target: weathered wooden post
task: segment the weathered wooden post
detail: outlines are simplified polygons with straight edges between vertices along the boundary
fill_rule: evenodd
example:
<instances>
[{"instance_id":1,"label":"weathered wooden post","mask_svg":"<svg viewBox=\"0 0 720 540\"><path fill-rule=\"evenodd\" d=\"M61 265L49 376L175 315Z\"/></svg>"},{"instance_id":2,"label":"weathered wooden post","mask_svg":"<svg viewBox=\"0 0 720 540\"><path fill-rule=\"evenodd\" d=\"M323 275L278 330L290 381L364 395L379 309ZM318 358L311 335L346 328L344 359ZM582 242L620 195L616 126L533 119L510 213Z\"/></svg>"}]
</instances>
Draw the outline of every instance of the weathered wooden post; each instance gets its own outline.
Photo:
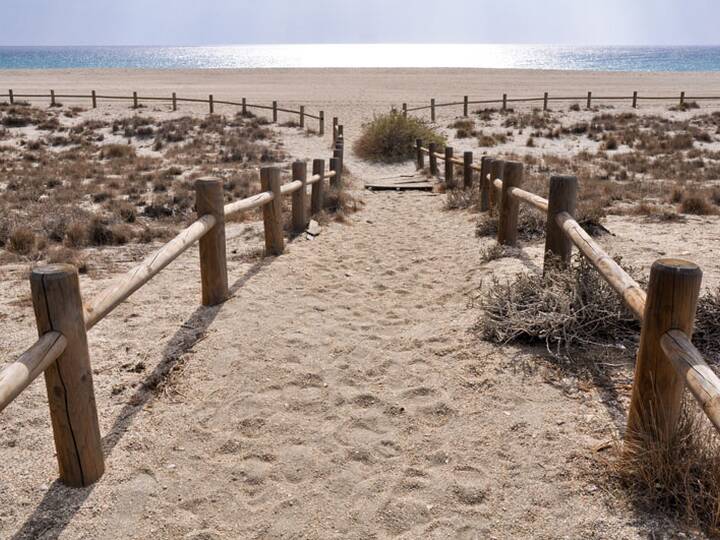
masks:
<instances>
[{"instance_id":1,"label":"weathered wooden post","mask_svg":"<svg viewBox=\"0 0 720 540\"><path fill-rule=\"evenodd\" d=\"M470 151L465 151L463 155L463 180L465 189L471 189L473 182L473 153Z\"/></svg>"},{"instance_id":2,"label":"weathered wooden post","mask_svg":"<svg viewBox=\"0 0 720 540\"><path fill-rule=\"evenodd\" d=\"M329 167L330 165L330 170L335 172L335 176L331 178L330 182L330 186L338 189L342 188L342 158L338 157L334 157L330 159Z\"/></svg>"},{"instance_id":3,"label":"weathered wooden post","mask_svg":"<svg viewBox=\"0 0 720 540\"><path fill-rule=\"evenodd\" d=\"M30 278L33 303L39 336L51 331L61 332L68 343L58 359L46 369L44 373L61 482L73 487L83 487L91 485L104 474L104 460L94 392L92 370L90 361L78 275L75 268L65 263L34 268Z\"/></svg>"},{"instance_id":4,"label":"weathered wooden post","mask_svg":"<svg viewBox=\"0 0 720 540\"><path fill-rule=\"evenodd\" d=\"M92 108L95 109L97 108L97 102L96 91L94 90L91 91Z\"/></svg>"},{"instance_id":5,"label":"weathered wooden post","mask_svg":"<svg viewBox=\"0 0 720 540\"><path fill-rule=\"evenodd\" d=\"M439 173L436 152L436 143L432 142L428 144L429 156L429 161L430 175L436 177Z\"/></svg>"},{"instance_id":6,"label":"weathered wooden post","mask_svg":"<svg viewBox=\"0 0 720 540\"><path fill-rule=\"evenodd\" d=\"M14 104L14 93L12 89L10 89L8 90L9 98L9 102L11 105Z\"/></svg>"},{"instance_id":7,"label":"weathered wooden post","mask_svg":"<svg viewBox=\"0 0 720 540\"><path fill-rule=\"evenodd\" d=\"M456 186L454 175L454 164L453 160L454 152L453 148L446 146L444 153L445 158L444 161L444 172L446 187L453 190Z\"/></svg>"},{"instance_id":8,"label":"weathered wooden post","mask_svg":"<svg viewBox=\"0 0 720 540\"><path fill-rule=\"evenodd\" d=\"M504 160L492 159L489 182L489 209L492 211L496 209L500 201L499 192L498 188L495 187L494 183L495 179L501 179L502 181L503 176Z\"/></svg>"},{"instance_id":9,"label":"weathered wooden post","mask_svg":"<svg viewBox=\"0 0 720 540\"><path fill-rule=\"evenodd\" d=\"M589 111L592 107L592 92L590 91L588 91L587 98L587 108Z\"/></svg>"},{"instance_id":10,"label":"weathered wooden post","mask_svg":"<svg viewBox=\"0 0 720 540\"><path fill-rule=\"evenodd\" d=\"M292 165L292 177L293 181L300 181L303 186L292 194L292 212L293 230L297 233L304 231L308 225L307 204L307 192L306 188L307 176L307 165L305 161L295 161Z\"/></svg>"},{"instance_id":11,"label":"weathered wooden post","mask_svg":"<svg viewBox=\"0 0 720 540\"><path fill-rule=\"evenodd\" d=\"M435 122L436 118L435 103L435 98L431 98L431 121L434 122Z\"/></svg>"},{"instance_id":12,"label":"weathered wooden post","mask_svg":"<svg viewBox=\"0 0 720 540\"><path fill-rule=\"evenodd\" d=\"M177 99L176 92L173 92L172 95L172 109L173 111L177 111Z\"/></svg>"},{"instance_id":13,"label":"weathered wooden post","mask_svg":"<svg viewBox=\"0 0 720 540\"><path fill-rule=\"evenodd\" d=\"M324 111L320 111L319 114L319 136L324 136L325 128L325 122Z\"/></svg>"},{"instance_id":14,"label":"weathered wooden post","mask_svg":"<svg viewBox=\"0 0 720 540\"><path fill-rule=\"evenodd\" d=\"M507 161L504 165L502 182L503 180L503 184L501 194L497 242L502 245L514 246L517 242L518 230L519 202L516 198L511 195L510 190L514 187L521 187L523 180L523 163L512 161Z\"/></svg>"},{"instance_id":15,"label":"weathered wooden post","mask_svg":"<svg viewBox=\"0 0 720 540\"><path fill-rule=\"evenodd\" d=\"M546 235L544 265L544 272L554 265L569 266L571 262L572 248L572 243L570 239L556 222L556 216L563 211L574 216L576 207L578 184L577 178L573 176L551 176L550 182L546 223Z\"/></svg>"},{"instance_id":16,"label":"weathered wooden post","mask_svg":"<svg viewBox=\"0 0 720 540\"><path fill-rule=\"evenodd\" d=\"M324 179L325 163L323 159L313 159L313 176L319 175L319 180L312 185L311 192L311 215L314 215L318 213L323 209L324 201L323 185Z\"/></svg>"},{"instance_id":17,"label":"weathered wooden post","mask_svg":"<svg viewBox=\"0 0 720 540\"><path fill-rule=\"evenodd\" d=\"M683 90L680 95L680 102L679 102L681 109L684 105L685 99L685 93Z\"/></svg>"},{"instance_id":18,"label":"weathered wooden post","mask_svg":"<svg viewBox=\"0 0 720 540\"><path fill-rule=\"evenodd\" d=\"M133 91L133 108L136 109L137 109L139 105L138 100L138 95L136 91Z\"/></svg>"},{"instance_id":19,"label":"weathered wooden post","mask_svg":"<svg viewBox=\"0 0 720 540\"><path fill-rule=\"evenodd\" d=\"M463 100L463 115L464 117L468 117L469 113L469 97L466 95Z\"/></svg>"},{"instance_id":20,"label":"weathered wooden post","mask_svg":"<svg viewBox=\"0 0 720 540\"><path fill-rule=\"evenodd\" d=\"M543 103L543 111L547 111L548 109L548 104L549 94L548 92L544 92Z\"/></svg>"},{"instance_id":21,"label":"weathered wooden post","mask_svg":"<svg viewBox=\"0 0 720 540\"><path fill-rule=\"evenodd\" d=\"M241 104L241 114L243 117L247 117L247 99L246 97L242 97Z\"/></svg>"},{"instance_id":22,"label":"weathered wooden post","mask_svg":"<svg viewBox=\"0 0 720 540\"><path fill-rule=\"evenodd\" d=\"M342 124L338 124L337 129L337 139L344 142L344 127Z\"/></svg>"},{"instance_id":23,"label":"weathered wooden post","mask_svg":"<svg viewBox=\"0 0 720 540\"><path fill-rule=\"evenodd\" d=\"M634 90L633 95L632 102L632 106L633 108L637 108L638 92Z\"/></svg>"},{"instance_id":24,"label":"weathered wooden post","mask_svg":"<svg viewBox=\"0 0 720 540\"><path fill-rule=\"evenodd\" d=\"M55 95L55 91L51 89L50 92L50 98L51 102L50 105L51 107L55 107L56 105Z\"/></svg>"},{"instance_id":25,"label":"weathered wooden post","mask_svg":"<svg viewBox=\"0 0 720 540\"><path fill-rule=\"evenodd\" d=\"M273 123L277 123L278 119L278 106L277 101L274 100L272 103L272 107Z\"/></svg>"},{"instance_id":26,"label":"weathered wooden post","mask_svg":"<svg viewBox=\"0 0 720 540\"><path fill-rule=\"evenodd\" d=\"M503 93L502 104L502 110L505 111L507 110L507 94L505 93Z\"/></svg>"},{"instance_id":27,"label":"weathered wooden post","mask_svg":"<svg viewBox=\"0 0 720 540\"><path fill-rule=\"evenodd\" d=\"M212 229L200 239L199 246L202 292L202 305L211 306L224 302L229 296L226 255L226 241L224 207L224 195L223 180L216 178L202 178L195 181L196 203L196 212L199 217L210 214L215 218L216 222Z\"/></svg>"},{"instance_id":28,"label":"weathered wooden post","mask_svg":"<svg viewBox=\"0 0 720 540\"><path fill-rule=\"evenodd\" d=\"M263 167L260 172L261 188L264 191L270 191L273 195L273 200L263 206L263 220L264 224L266 253L269 255L279 255L283 253L284 249L284 242L282 218L282 205L281 176L279 167Z\"/></svg>"},{"instance_id":29,"label":"weathered wooden post","mask_svg":"<svg viewBox=\"0 0 720 540\"><path fill-rule=\"evenodd\" d=\"M481 159L480 186L480 211L484 212L490 210L490 184L487 176L491 173L492 168L493 158L484 155Z\"/></svg>"},{"instance_id":30,"label":"weathered wooden post","mask_svg":"<svg viewBox=\"0 0 720 540\"><path fill-rule=\"evenodd\" d=\"M333 117L332 122L332 129L333 145L336 143L337 139L337 135L338 117Z\"/></svg>"},{"instance_id":31,"label":"weathered wooden post","mask_svg":"<svg viewBox=\"0 0 720 540\"><path fill-rule=\"evenodd\" d=\"M649 439L666 443L672 439L681 413L684 382L664 353L660 341L662 335L669 330L679 330L691 337L702 277L701 269L693 263L678 259L661 259L654 262L651 268L634 378L631 402L625 439L629 452Z\"/></svg>"},{"instance_id":32,"label":"weathered wooden post","mask_svg":"<svg viewBox=\"0 0 720 540\"><path fill-rule=\"evenodd\" d=\"M305 107L304 105L300 105L299 109L300 113L299 118L299 122L300 128L304 128L305 126Z\"/></svg>"},{"instance_id":33,"label":"weathered wooden post","mask_svg":"<svg viewBox=\"0 0 720 540\"><path fill-rule=\"evenodd\" d=\"M405 118L407 118L408 111L407 110L408 108L407 103L403 103L402 106L402 113Z\"/></svg>"},{"instance_id":34,"label":"weathered wooden post","mask_svg":"<svg viewBox=\"0 0 720 540\"><path fill-rule=\"evenodd\" d=\"M212 93L211 95L210 93L208 102L209 104L209 110L210 114L213 114L214 112L214 101Z\"/></svg>"},{"instance_id":35,"label":"weathered wooden post","mask_svg":"<svg viewBox=\"0 0 720 540\"><path fill-rule=\"evenodd\" d=\"M416 170L420 170L424 169L424 154L422 148L422 139L416 139Z\"/></svg>"}]
</instances>

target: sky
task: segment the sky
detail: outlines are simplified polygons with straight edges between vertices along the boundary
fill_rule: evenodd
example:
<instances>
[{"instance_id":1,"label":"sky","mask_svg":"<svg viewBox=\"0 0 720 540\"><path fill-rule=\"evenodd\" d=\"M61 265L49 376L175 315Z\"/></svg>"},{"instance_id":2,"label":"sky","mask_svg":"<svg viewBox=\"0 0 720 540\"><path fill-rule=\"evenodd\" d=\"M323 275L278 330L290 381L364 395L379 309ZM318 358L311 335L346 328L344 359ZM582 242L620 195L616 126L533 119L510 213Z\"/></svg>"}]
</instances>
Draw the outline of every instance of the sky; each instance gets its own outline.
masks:
<instances>
[{"instance_id":1,"label":"sky","mask_svg":"<svg viewBox=\"0 0 720 540\"><path fill-rule=\"evenodd\" d=\"M590 45L719 45L720 0L274 0L0 0L0 45L208 45L268 43L540 43Z\"/></svg>"}]
</instances>

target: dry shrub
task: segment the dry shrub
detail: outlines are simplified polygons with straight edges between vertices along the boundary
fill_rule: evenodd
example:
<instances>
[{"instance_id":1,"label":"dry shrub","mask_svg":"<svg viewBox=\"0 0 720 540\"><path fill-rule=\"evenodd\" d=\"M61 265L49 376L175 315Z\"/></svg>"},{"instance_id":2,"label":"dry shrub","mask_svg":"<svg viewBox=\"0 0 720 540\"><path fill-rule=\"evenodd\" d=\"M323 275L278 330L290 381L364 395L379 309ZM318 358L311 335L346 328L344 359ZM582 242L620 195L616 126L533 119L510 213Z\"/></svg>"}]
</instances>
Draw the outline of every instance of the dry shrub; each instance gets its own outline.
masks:
<instances>
[{"instance_id":1,"label":"dry shrub","mask_svg":"<svg viewBox=\"0 0 720 540\"><path fill-rule=\"evenodd\" d=\"M694 403L685 402L676 433L668 441L662 442L648 436L639 435L638 441L617 446L615 457L609 461L611 477L620 483L630 494L633 500L642 510L675 520L690 527L702 529L714 538L720 534L720 442L717 433ZM645 432L653 433L651 428Z\"/></svg>"},{"instance_id":2,"label":"dry shrub","mask_svg":"<svg viewBox=\"0 0 720 540\"><path fill-rule=\"evenodd\" d=\"M533 208L529 208L522 204L519 209L518 218L518 238L524 241L531 241L543 237L546 229L546 216ZM498 217L496 212L492 211L481 215L476 226L476 236L481 237L493 237L497 235L498 227Z\"/></svg>"},{"instance_id":3,"label":"dry shrub","mask_svg":"<svg viewBox=\"0 0 720 540\"><path fill-rule=\"evenodd\" d=\"M101 159L135 158L136 154L134 147L130 145L110 144L102 147L100 154Z\"/></svg>"},{"instance_id":4,"label":"dry shrub","mask_svg":"<svg viewBox=\"0 0 720 540\"><path fill-rule=\"evenodd\" d=\"M445 208L447 210L470 209L474 209L478 208L479 200L479 188L475 183L471 189L458 188L446 191Z\"/></svg>"},{"instance_id":5,"label":"dry shrub","mask_svg":"<svg viewBox=\"0 0 720 540\"><path fill-rule=\"evenodd\" d=\"M367 160L389 162L403 161L414 157L416 151L415 147L417 138L421 140L425 146L433 142L440 147L445 147L445 138L432 127L420 119L410 116L406 117L394 111L375 117L373 121L363 125L362 133L354 146L355 153L360 157Z\"/></svg>"},{"instance_id":6,"label":"dry shrub","mask_svg":"<svg viewBox=\"0 0 720 540\"><path fill-rule=\"evenodd\" d=\"M7 244L8 250L21 255L29 255L34 251L36 244L36 237L34 232L28 226L19 226L10 233Z\"/></svg>"},{"instance_id":7,"label":"dry shrub","mask_svg":"<svg viewBox=\"0 0 720 540\"><path fill-rule=\"evenodd\" d=\"M77 250L61 246L53 246L48 251L46 256L47 262L51 264L60 263L70 264L76 267L79 273L84 274L88 272L88 265L86 260Z\"/></svg>"},{"instance_id":8,"label":"dry shrub","mask_svg":"<svg viewBox=\"0 0 720 540\"><path fill-rule=\"evenodd\" d=\"M578 257L569 268L548 268L543 276L526 273L518 274L513 281L504 281L494 278L481 297L480 306L483 312L476 328L482 338L489 341L504 344L514 342L533 344L545 344L549 352L556 356L570 355L571 350L579 352L593 346L614 347L624 343L634 343L639 332L639 325L617 295L590 264L583 257Z\"/></svg>"},{"instance_id":9,"label":"dry shrub","mask_svg":"<svg viewBox=\"0 0 720 540\"><path fill-rule=\"evenodd\" d=\"M716 212L710 202L701 196L697 195L687 195L682 201L680 205L680 209L682 213L698 215L710 215L716 213Z\"/></svg>"},{"instance_id":10,"label":"dry shrub","mask_svg":"<svg viewBox=\"0 0 720 540\"><path fill-rule=\"evenodd\" d=\"M720 286L715 289L706 292L699 298L697 309L695 323L695 328L692 341L708 360L716 364L720 364Z\"/></svg>"}]
</instances>

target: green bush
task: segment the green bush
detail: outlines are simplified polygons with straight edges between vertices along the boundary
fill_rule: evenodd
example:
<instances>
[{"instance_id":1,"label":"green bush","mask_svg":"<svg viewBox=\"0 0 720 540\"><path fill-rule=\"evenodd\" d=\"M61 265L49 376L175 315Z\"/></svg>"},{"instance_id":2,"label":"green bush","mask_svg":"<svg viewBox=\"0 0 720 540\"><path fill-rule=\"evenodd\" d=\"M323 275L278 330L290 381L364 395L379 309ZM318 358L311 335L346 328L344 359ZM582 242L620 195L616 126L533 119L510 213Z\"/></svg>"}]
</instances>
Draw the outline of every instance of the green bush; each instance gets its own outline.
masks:
<instances>
[{"instance_id":1,"label":"green bush","mask_svg":"<svg viewBox=\"0 0 720 540\"><path fill-rule=\"evenodd\" d=\"M416 140L420 139L425 147L430 143L436 143L439 148L444 147L446 141L445 137L421 120L410 116L406 117L395 111L375 117L374 121L364 124L362 134L353 147L355 152L361 158L374 161L393 162L403 161L414 157Z\"/></svg>"}]
</instances>

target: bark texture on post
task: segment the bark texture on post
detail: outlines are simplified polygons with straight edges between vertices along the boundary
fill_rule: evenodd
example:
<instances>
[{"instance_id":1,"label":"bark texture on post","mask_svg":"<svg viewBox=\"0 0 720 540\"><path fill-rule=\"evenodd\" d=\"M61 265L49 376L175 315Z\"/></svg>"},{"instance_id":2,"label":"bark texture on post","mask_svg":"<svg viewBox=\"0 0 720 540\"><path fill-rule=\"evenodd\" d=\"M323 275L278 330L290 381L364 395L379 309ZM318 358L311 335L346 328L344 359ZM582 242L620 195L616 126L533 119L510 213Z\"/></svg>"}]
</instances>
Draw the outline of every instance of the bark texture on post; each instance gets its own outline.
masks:
<instances>
[{"instance_id":1,"label":"bark texture on post","mask_svg":"<svg viewBox=\"0 0 720 540\"><path fill-rule=\"evenodd\" d=\"M172 107L173 111L177 111L177 97L175 92L173 92L172 95Z\"/></svg>"},{"instance_id":2,"label":"bark texture on post","mask_svg":"<svg viewBox=\"0 0 720 540\"><path fill-rule=\"evenodd\" d=\"M468 96L464 96L463 107L463 115L464 117L468 117L469 113L469 98Z\"/></svg>"},{"instance_id":3,"label":"bark texture on post","mask_svg":"<svg viewBox=\"0 0 720 540\"><path fill-rule=\"evenodd\" d=\"M224 207L224 194L223 181L217 178L204 178L197 180L195 184L196 196L196 210L198 217L210 214L215 217L216 222L212 229L199 240L199 251L201 271L202 295L202 305L211 306L224 302L229 296L226 255L226 241Z\"/></svg>"},{"instance_id":4,"label":"bark texture on post","mask_svg":"<svg viewBox=\"0 0 720 540\"><path fill-rule=\"evenodd\" d=\"M50 90L51 105L53 108L56 104L55 96L55 92L54 90Z\"/></svg>"},{"instance_id":5,"label":"bark texture on post","mask_svg":"<svg viewBox=\"0 0 720 540\"><path fill-rule=\"evenodd\" d=\"M9 89L8 94L9 92L9 101L11 105L14 104L14 93L12 89Z\"/></svg>"},{"instance_id":6,"label":"bark texture on post","mask_svg":"<svg viewBox=\"0 0 720 540\"><path fill-rule=\"evenodd\" d=\"M241 103L241 113L243 117L246 117L247 115L247 98L243 97Z\"/></svg>"},{"instance_id":7,"label":"bark texture on post","mask_svg":"<svg viewBox=\"0 0 720 540\"><path fill-rule=\"evenodd\" d=\"M212 93L211 95L210 93L208 102L209 104L209 110L210 114L213 114L214 112L214 99Z\"/></svg>"},{"instance_id":8,"label":"bark texture on post","mask_svg":"<svg viewBox=\"0 0 720 540\"><path fill-rule=\"evenodd\" d=\"M592 108L592 93L590 90L587 95L587 108L588 110Z\"/></svg>"},{"instance_id":9,"label":"bark texture on post","mask_svg":"<svg viewBox=\"0 0 720 540\"><path fill-rule=\"evenodd\" d=\"M576 206L578 183L577 178L573 176L552 176L550 180L548 203L548 209L546 221L546 236L544 266L544 271L554 264L565 266L571 264L572 248L572 242L556 221L556 216L562 212L566 212L574 217Z\"/></svg>"},{"instance_id":10,"label":"bark texture on post","mask_svg":"<svg viewBox=\"0 0 720 540\"><path fill-rule=\"evenodd\" d=\"M300 105L299 112L300 110L299 119L299 124L301 128L305 128L305 107L304 105Z\"/></svg>"},{"instance_id":11,"label":"bark texture on post","mask_svg":"<svg viewBox=\"0 0 720 540\"><path fill-rule=\"evenodd\" d=\"M424 154L422 150L422 143L421 139L416 139L416 167L418 171L424 169Z\"/></svg>"},{"instance_id":12,"label":"bark texture on post","mask_svg":"<svg viewBox=\"0 0 720 540\"><path fill-rule=\"evenodd\" d=\"M637 108L638 92L634 90L633 95L632 102L632 106L633 108Z\"/></svg>"},{"instance_id":13,"label":"bark texture on post","mask_svg":"<svg viewBox=\"0 0 720 540\"><path fill-rule=\"evenodd\" d=\"M435 98L431 98L431 121L434 122L435 122L436 117L435 104Z\"/></svg>"},{"instance_id":14,"label":"bark texture on post","mask_svg":"<svg viewBox=\"0 0 720 540\"><path fill-rule=\"evenodd\" d=\"M450 189L456 188L456 185L454 175L454 162L453 164L454 151L452 147L445 147L444 172L446 186Z\"/></svg>"},{"instance_id":15,"label":"bark texture on post","mask_svg":"<svg viewBox=\"0 0 720 540\"><path fill-rule=\"evenodd\" d=\"M491 172L494 159L488 156L483 156L481 159L480 186L480 211L484 212L490 210L490 183L487 177Z\"/></svg>"},{"instance_id":16,"label":"bark texture on post","mask_svg":"<svg viewBox=\"0 0 720 540\"><path fill-rule=\"evenodd\" d=\"M499 190L495 187L494 182L495 179L503 179L503 175L504 161L495 159L491 162L490 177L488 185L489 189L489 210L496 210L500 201Z\"/></svg>"},{"instance_id":17,"label":"bark texture on post","mask_svg":"<svg viewBox=\"0 0 720 540\"><path fill-rule=\"evenodd\" d=\"M342 157L334 157L330 159L329 166L330 170L336 172L335 176L330 179L330 186L334 188L342 188Z\"/></svg>"},{"instance_id":18,"label":"bark texture on post","mask_svg":"<svg viewBox=\"0 0 720 540\"><path fill-rule=\"evenodd\" d=\"M661 348L660 337L669 330L679 330L691 337L702 277L701 269L693 263L677 259L661 259L652 264L638 352L625 442L631 444L630 449L648 439L664 442L671 440L677 426L681 410L683 392L685 384Z\"/></svg>"},{"instance_id":19,"label":"bark texture on post","mask_svg":"<svg viewBox=\"0 0 720 540\"><path fill-rule=\"evenodd\" d=\"M97 108L97 104L96 91L94 90L92 90L91 95L92 103L92 107L93 109Z\"/></svg>"},{"instance_id":20,"label":"bark texture on post","mask_svg":"<svg viewBox=\"0 0 720 540\"><path fill-rule=\"evenodd\" d=\"M136 109L137 109L139 105L138 100L138 95L136 91L134 91L133 94L133 108Z\"/></svg>"},{"instance_id":21,"label":"bark texture on post","mask_svg":"<svg viewBox=\"0 0 720 540\"><path fill-rule=\"evenodd\" d=\"M544 93L543 104L543 111L547 111L548 109L548 100L549 96L548 92L546 92Z\"/></svg>"},{"instance_id":22,"label":"bark texture on post","mask_svg":"<svg viewBox=\"0 0 720 540\"><path fill-rule=\"evenodd\" d=\"M302 182L302 187L292 194L292 210L293 228L294 232L299 233L305 230L309 222L307 212L307 191L306 187L307 175L307 163L304 161L295 161L292 165L292 177L293 181L297 180Z\"/></svg>"},{"instance_id":23,"label":"bark texture on post","mask_svg":"<svg viewBox=\"0 0 720 540\"><path fill-rule=\"evenodd\" d=\"M61 482L73 487L90 486L104 474L104 461L94 393L93 382L78 275L75 268L66 264L57 264L33 269L30 279L33 302L39 336L51 331L61 332L68 344L58 359L44 372Z\"/></svg>"},{"instance_id":24,"label":"bark texture on post","mask_svg":"<svg viewBox=\"0 0 720 540\"><path fill-rule=\"evenodd\" d=\"M473 154L470 150L463 153L463 180L465 189L470 189L473 184Z\"/></svg>"},{"instance_id":25,"label":"bark texture on post","mask_svg":"<svg viewBox=\"0 0 720 540\"><path fill-rule=\"evenodd\" d=\"M323 188L324 180L323 178L325 170L325 163L323 159L315 159L313 162L313 176L318 175L320 176L320 180L312 184L311 193L311 214L314 215L318 213L322 210L324 203L324 197Z\"/></svg>"},{"instance_id":26,"label":"bark texture on post","mask_svg":"<svg viewBox=\"0 0 720 540\"><path fill-rule=\"evenodd\" d=\"M501 192L500 209L498 224L498 235L497 240L499 244L513 246L517 244L518 225L519 201L510 195L509 190L514 187L521 187L523 180L523 167L522 163L512 161L504 162L502 181L503 179L503 184Z\"/></svg>"},{"instance_id":27,"label":"bark texture on post","mask_svg":"<svg viewBox=\"0 0 720 540\"><path fill-rule=\"evenodd\" d=\"M263 218L264 224L266 253L269 255L279 255L283 253L284 249L284 241L282 221L282 204L281 181L280 169L277 167L266 167L261 169L261 187L262 191L271 191L274 196L273 200L263 206Z\"/></svg>"},{"instance_id":28,"label":"bark texture on post","mask_svg":"<svg viewBox=\"0 0 720 540\"><path fill-rule=\"evenodd\" d=\"M436 177L439 173L437 162L436 151L436 143L431 142L428 146L429 154L429 165L431 177L432 176Z\"/></svg>"},{"instance_id":29,"label":"bark texture on post","mask_svg":"<svg viewBox=\"0 0 720 540\"><path fill-rule=\"evenodd\" d=\"M273 123L277 123L278 119L278 109L277 111L278 106L277 101L273 101L272 103L272 107Z\"/></svg>"}]
</instances>

